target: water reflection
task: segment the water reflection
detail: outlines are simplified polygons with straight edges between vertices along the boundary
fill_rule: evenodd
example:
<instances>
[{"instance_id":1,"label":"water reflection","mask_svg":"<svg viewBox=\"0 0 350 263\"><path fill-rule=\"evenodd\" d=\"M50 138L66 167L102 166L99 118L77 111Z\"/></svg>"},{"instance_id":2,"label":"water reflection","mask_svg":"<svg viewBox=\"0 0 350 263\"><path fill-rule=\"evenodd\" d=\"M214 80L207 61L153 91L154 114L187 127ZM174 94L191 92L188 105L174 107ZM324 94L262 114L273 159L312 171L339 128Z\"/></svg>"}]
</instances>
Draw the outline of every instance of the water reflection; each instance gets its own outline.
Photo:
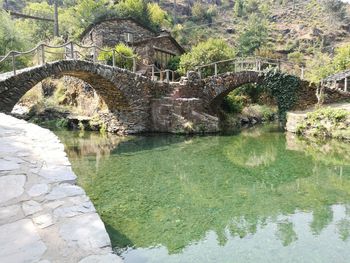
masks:
<instances>
[{"instance_id":1,"label":"water reflection","mask_svg":"<svg viewBox=\"0 0 350 263\"><path fill-rule=\"evenodd\" d=\"M264 127L247 131L235 136L182 137L174 136L135 137L124 140L85 136L77 139L69 133L58 135L63 139L79 181L88 193L106 224L116 250L124 257L127 262L348 262L350 258L349 242L350 228L350 144L333 141L323 142L301 140L290 134L277 133Z\"/></svg>"}]
</instances>

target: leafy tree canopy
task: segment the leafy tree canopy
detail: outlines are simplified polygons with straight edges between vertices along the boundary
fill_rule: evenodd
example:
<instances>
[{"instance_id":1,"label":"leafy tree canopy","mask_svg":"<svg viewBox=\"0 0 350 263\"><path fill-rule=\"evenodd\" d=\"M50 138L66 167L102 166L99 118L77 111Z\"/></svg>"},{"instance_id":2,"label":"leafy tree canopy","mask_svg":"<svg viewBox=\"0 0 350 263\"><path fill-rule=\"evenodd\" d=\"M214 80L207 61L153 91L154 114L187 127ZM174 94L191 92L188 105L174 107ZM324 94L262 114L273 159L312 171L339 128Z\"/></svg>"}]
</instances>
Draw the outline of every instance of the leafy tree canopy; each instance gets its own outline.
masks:
<instances>
[{"instance_id":1,"label":"leafy tree canopy","mask_svg":"<svg viewBox=\"0 0 350 263\"><path fill-rule=\"evenodd\" d=\"M228 45L228 43L223 39L216 39L210 38L209 40L200 43L196 46L192 48L191 52L185 54L181 56L180 61L180 66L179 71L184 74L187 70L194 69L196 66L211 63L217 61L233 58L237 54L234 48Z\"/></svg>"}]
</instances>

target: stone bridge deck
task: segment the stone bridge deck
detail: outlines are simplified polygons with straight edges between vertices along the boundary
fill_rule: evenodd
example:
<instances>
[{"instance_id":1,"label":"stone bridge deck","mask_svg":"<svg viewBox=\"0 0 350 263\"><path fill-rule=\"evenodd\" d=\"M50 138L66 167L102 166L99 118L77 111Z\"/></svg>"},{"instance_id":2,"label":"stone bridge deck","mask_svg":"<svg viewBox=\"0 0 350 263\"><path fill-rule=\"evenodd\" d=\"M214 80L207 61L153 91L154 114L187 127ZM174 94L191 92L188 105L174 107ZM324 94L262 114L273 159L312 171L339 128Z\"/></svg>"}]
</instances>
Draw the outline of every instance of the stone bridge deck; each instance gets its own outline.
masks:
<instances>
[{"instance_id":1,"label":"stone bridge deck","mask_svg":"<svg viewBox=\"0 0 350 263\"><path fill-rule=\"evenodd\" d=\"M100 117L106 125L107 131L125 134L148 132L172 132L177 133L186 132L219 132L218 107L225 96L235 89L245 84L252 83L258 83L263 80L265 75L255 63L249 64L249 68L245 67L234 72L229 72L208 77L203 80L197 72L190 72L180 83L171 83L157 82L128 70L82 60L62 60L44 64L40 66L19 71L15 76L10 73L0 76L4 79L0 81L0 111L10 112L23 95L35 85L48 77L65 75L75 77L90 84L108 107L108 113ZM302 88L298 94L300 102L304 100L303 107L313 105L318 102L316 94L317 88L314 84L311 89L308 82L302 81ZM340 99L350 97L350 93L340 89L331 89L325 86L325 102L336 102Z\"/></svg>"},{"instance_id":2,"label":"stone bridge deck","mask_svg":"<svg viewBox=\"0 0 350 263\"><path fill-rule=\"evenodd\" d=\"M83 263L102 262L122 262L120 258L112 253L111 244L104 225L91 202L81 187L75 185L76 177L72 170L62 145L54 134L48 130L39 127L0 113L0 263L47 262L79 262Z\"/></svg>"}]
</instances>

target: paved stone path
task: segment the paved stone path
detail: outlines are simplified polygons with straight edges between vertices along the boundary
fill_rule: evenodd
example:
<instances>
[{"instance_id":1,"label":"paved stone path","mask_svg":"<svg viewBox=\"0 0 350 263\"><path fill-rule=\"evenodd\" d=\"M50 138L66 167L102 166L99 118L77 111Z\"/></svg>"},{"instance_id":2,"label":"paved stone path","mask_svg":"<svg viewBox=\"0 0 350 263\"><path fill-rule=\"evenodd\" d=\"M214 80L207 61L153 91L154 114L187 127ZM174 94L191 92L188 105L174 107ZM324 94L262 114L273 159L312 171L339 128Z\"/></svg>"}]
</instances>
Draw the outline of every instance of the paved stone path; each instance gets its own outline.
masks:
<instances>
[{"instance_id":1,"label":"paved stone path","mask_svg":"<svg viewBox=\"0 0 350 263\"><path fill-rule=\"evenodd\" d=\"M123 262L120 258L112 253L110 241L104 225L91 202L81 187L75 185L76 177L72 170L63 146L55 135L48 130L15 118L0 113L0 263L35 262L45 263L54 262L78 262L83 263L108 262Z\"/></svg>"}]
</instances>

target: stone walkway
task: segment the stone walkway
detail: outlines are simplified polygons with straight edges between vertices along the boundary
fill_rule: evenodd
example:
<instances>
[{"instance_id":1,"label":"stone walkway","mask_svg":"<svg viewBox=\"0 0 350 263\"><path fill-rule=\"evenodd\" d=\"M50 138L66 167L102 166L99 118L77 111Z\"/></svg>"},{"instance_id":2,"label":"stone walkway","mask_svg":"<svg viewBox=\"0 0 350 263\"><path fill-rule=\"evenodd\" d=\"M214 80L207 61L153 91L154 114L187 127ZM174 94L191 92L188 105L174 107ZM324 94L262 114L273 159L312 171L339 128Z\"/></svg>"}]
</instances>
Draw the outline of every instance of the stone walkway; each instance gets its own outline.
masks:
<instances>
[{"instance_id":1,"label":"stone walkway","mask_svg":"<svg viewBox=\"0 0 350 263\"><path fill-rule=\"evenodd\" d=\"M63 146L52 132L21 120L0 113L0 263L39 262L43 263L56 262L78 262L82 263L109 262L123 262L120 258L112 253L110 240L104 225L91 202L81 187L75 185L76 177L72 170Z\"/></svg>"}]
</instances>

